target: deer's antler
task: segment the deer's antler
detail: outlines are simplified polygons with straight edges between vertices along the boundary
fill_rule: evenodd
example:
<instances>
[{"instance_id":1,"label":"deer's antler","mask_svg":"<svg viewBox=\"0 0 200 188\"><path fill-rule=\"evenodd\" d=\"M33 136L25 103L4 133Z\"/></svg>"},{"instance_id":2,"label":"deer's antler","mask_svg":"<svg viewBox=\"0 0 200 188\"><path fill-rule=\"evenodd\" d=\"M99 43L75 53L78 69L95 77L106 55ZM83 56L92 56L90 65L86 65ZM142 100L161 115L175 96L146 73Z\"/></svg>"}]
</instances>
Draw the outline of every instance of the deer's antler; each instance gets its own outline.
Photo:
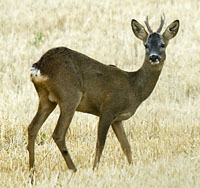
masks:
<instances>
[{"instance_id":1,"label":"deer's antler","mask_svg":"<svg viewBox=\"0 0 200 188\"><path fill-rule=\"evenodd\" d=\"M148 17L147 15L145 22L147 28L149 32L149 33L153 33L153 31L150 26L149 23Z\"/></svg>"},{"instance_id":2,"label":"deer's antler","mask_svg":"<svg viewBox=\"0 0 200 188\"><path fill-rule=\"evenodd\" d=\"M165 14L163 12L163 15L161 17L161 22L159 27L157 31L157 33L160 33L163 27L165 20Z\"/></svg>"}]
</instances>

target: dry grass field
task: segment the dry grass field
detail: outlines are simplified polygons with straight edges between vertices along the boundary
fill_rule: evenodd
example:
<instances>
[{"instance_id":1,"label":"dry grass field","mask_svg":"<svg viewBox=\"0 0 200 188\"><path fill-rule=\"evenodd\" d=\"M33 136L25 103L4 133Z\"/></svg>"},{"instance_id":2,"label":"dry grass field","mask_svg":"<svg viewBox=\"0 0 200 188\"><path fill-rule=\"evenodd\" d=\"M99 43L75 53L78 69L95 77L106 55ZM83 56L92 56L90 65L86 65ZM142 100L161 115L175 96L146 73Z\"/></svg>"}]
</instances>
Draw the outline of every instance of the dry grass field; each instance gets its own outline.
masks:
<instances>
[{"instance_id":1,"label":"dry grass field","mask_svg":"<svg viewBox=\"0 0 200 188\"><path fill-rule=\"evenodd\" d=\"M194 188L200 187L200 118L199 114L200 98L200 17L200 0L159 0L104 0L100 1L78 0L0 0L0 187L42 187L46 188L57 187L92 187L101 187L105 188L118 187L145 187L149 188L162 187L190 187ZM97 126L98 118L88 114L76 113L68 132L66 141L73 160L78 169L77 173L72 173L67 167L51 135L55 127L59 112L58 108L52 113L39 132L36 141L35 181L32 186L29 175L27 144L27 128L37 109L38 97L29 77L31 65L37 61L45 51L53 47L65 46L78 51L96 59L106 64L113 64L124 70L131 71L137 70L143 64L144 50L143 44L133 35L130 23L132 18L137 19L140 23L144 23L145 16L149 15L150 23L155 30L160 22L160 16L164 12L166 16L165 27L176 19L180 20L180 29L178 35L170 43L167 49L167 58L161 76L153 93L138 109L133 117L123 123L132 149L134 161L130 167L112 130L110 129L98 170L92 171L95 151Z\"/></svg>"}]
</instances>

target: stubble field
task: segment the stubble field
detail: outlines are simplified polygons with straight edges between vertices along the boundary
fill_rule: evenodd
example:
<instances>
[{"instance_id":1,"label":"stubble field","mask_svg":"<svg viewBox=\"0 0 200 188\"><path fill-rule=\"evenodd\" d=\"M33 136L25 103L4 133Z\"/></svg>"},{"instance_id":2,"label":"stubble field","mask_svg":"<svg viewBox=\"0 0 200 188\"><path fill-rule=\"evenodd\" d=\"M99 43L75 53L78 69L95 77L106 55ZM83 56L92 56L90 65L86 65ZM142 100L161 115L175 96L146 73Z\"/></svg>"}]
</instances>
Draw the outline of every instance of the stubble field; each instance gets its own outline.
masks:
<instances>
[{"instance_id":1,"label":"stubble field","mask_svg":"<svg viewBox=\"0 0 200 188\"><path fill-rule=\"evenodd\" d=\"M14 0L0 0L0 11L0 187L103 187L107 188L116 187L200 187L200 121L199 117L200 97L200 27L199 14L200 4L198 0L161 1L153 0L130 1L110 0L95 1L83 0L71 1L55 0ZM143 44L133 35L130 23L133 18L144 24L145 15L149 15L150 23L155 31L160 23L160 16L164 12L166 16L166 22L164 28L176 19L180 20L180 29L178 35L169 44L167 50L167 58L161 76L153 93L138 109L135 115L123 123L133 152L134 163L129 166L117 140L112 130L110 129L98 171L92 169L94 159L98 118L91 115L80 113L75 114L66 138L67 146L74 162L78 169L77 173L72 173L67 167L58 149L51 136L57 121L59 112L58 108L54 111L45 123L38 134L36 144L34 182L32 186L29 175L27 144L27 128L37 110L38 98L29 76L31 65L37 61L45 51L53 47L65 46L78 51L107 64L113 64L124 70L131 71L137 70L143 64L144 50Z\"/></svg>"}]
</instances>

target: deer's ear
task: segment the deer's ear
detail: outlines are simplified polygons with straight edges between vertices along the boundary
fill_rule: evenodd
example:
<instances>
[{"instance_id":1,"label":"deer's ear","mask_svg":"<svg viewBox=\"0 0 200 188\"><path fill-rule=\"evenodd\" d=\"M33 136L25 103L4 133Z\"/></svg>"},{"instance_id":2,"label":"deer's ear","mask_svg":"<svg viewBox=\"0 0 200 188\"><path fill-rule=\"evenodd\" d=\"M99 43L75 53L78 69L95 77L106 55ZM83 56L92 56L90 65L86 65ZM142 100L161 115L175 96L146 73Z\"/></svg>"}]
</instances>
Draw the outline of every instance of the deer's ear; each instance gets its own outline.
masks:
<instances>
[{"instance_id":1,"label":"deer's ear","mask_svg":"<svg viewBox=\"0 0 200 188\"><path fill-rule=\"evenodd\" d=\"M134 19L131 21L131 24L133 32L137 38L141 39L142 41L146 41L148 34L143 26Z\"/></svg>"},{"instance_id":2,"label":"deer's ear","mask_svg":"<svg viewBox=\"0 0 200 188\"><path fill-rule=\"evenodd\" d=\"M179 24L180 26L179 21L180 20L176 20L173 22L168 26L163 34L164 39L167 41L168 41L176 36L177 33L179 29Z\"/></svg>"}]
</instances>

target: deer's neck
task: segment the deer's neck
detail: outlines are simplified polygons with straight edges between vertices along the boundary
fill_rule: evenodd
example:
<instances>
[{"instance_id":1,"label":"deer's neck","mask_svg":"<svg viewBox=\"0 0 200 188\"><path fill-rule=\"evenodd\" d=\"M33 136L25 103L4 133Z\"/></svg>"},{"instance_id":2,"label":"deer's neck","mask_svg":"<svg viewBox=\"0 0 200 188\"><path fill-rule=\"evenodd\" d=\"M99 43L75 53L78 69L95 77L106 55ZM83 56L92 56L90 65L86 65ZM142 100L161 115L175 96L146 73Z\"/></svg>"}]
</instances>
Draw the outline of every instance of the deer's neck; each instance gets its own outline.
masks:
<instances>
[{"instance_id":1,"label":"deer's neck","mask_svg":"<svg viewBox=\"0 0 200 188\"><path fill-rule=\"evenodd\" d=\"M136 76L134 80L137 91L139 95L140 100L141 102L145 100L152 92L155 87L161 72L163 65L163 63L162 63L159 65L152 66L147 62L145 60L141 68L136 72Z\"/></svg>"}]
</instances>

